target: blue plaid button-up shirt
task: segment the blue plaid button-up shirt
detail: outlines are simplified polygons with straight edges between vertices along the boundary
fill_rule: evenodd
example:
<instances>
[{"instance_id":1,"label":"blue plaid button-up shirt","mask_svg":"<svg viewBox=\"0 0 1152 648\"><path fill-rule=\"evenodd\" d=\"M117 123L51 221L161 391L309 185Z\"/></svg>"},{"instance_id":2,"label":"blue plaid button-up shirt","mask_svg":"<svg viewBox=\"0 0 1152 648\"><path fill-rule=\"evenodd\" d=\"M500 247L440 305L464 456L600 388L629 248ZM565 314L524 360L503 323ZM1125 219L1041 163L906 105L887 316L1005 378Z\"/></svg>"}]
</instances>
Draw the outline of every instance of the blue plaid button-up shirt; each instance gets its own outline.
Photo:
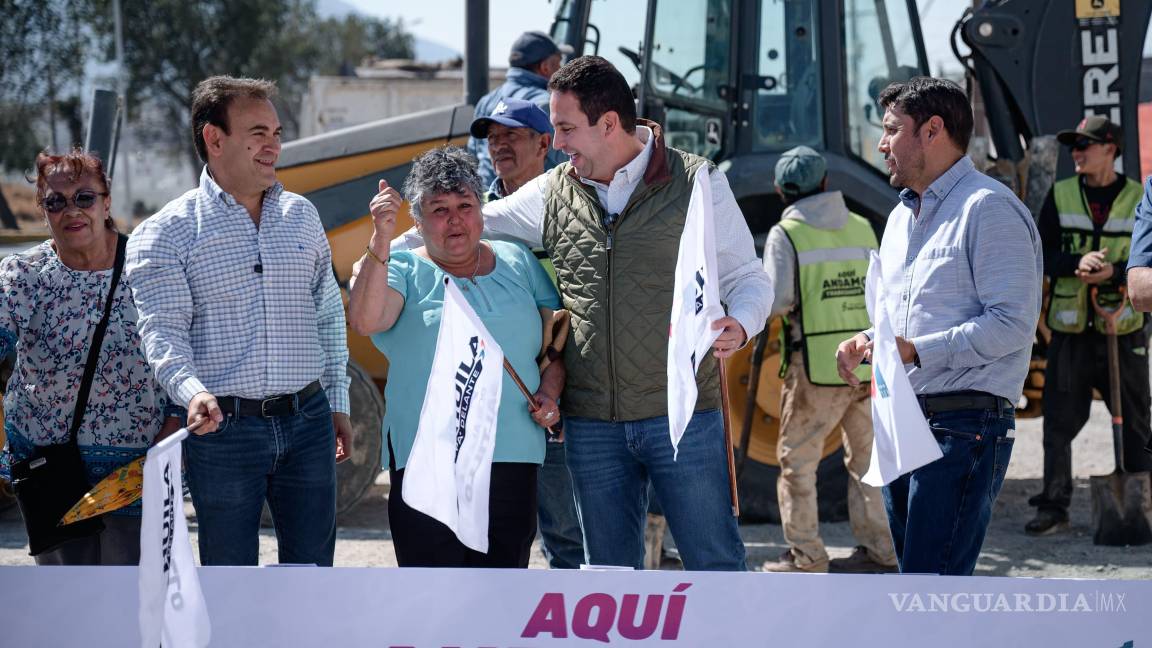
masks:
<instances>
[{"instance_id":1,"label":"blue plaid button-up shirt","mask_svg":"<svg viewBox=\"0 0 1152 648\"><path fill-rule=\"evenodd\" d=\"M1020 397L1027 372L1041 303L1042 257L1039 234L1030 212L1008 188L977 170L966 155L939 177L919 196L906 188L900 195L901 203L890 214L880 248L885 296L896 335L909 339L918 351L921 367L908 366L908 377L917 395L978 389L1016 402Z\"/></svg>"},{"instance_id":2,"label":"blue plaid button-up shirt","mask_svg":"<svg viewBox=\"0 0 1152 648\"><path fill-rule=\"evenodd\" d=\"M319 378L335 411L349 413L346 330L342 301L331 267L331 251L315 207L301 196L285 191L279 183L265 192L259 228L255 226L246 209L214 181L205 166L199 187L174 200L134 230L128 245L126 267L139 313L139 328L145 354L158 379L176 403L187 405L195 394L206 390L215 395L259 399L296 392Z\"/></svg>"}]
</instances>

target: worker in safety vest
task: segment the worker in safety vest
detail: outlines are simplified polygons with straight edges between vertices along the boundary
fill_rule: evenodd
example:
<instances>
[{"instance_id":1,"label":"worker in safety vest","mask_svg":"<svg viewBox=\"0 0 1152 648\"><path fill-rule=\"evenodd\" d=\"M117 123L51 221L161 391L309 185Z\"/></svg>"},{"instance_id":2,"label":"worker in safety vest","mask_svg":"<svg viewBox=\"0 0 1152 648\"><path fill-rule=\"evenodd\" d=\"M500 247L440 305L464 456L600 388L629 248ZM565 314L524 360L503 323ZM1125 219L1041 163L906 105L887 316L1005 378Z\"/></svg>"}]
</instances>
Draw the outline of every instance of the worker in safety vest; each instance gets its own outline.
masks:
<instances>
[{"instance_id":1,"label":"worker in safety vest","mask_svg":"<svg viewBox=\"0 0 1152 648\"><path fill-rule=\"evenodd\" d=\"M770 229L763 262L776 290L771 315L784 317L781 357L782 413L777 451L780 468L777 491L783 531L790 548L777 560L764 563L762 570L776 572L895 572L897 563L880 490L859 481L869 465L873 434L869 389L870 371L866 365L856 371L863 383L855 387L848 386L837 373L836 350L844 336L870 327L865 300L865 282L870 252L879 246L869 221L849 211L840 191L827 191L826 163L822 155L804 145L783 153L775 168L775 189L786 206L780 223ZM852 530L860 544L850 557L830 561L818 531L816 476L826 438L839 428L843 438L844 459L849 474L848 507Z\"/></svg>"},{"instance_id":2,"label":"worker in safety vest","mask_svg":"<svg viewBox=\"0 0 1152 648\"><path fill-rule=\"evenodd\" d=\"M1120 127L1100 115L1084 118L1074 130L1061 131L1056 138L1070 149L1077 175L1055 182L1040 213L1039 228L1042 239L1045 273L1050 279L1047 325L1051 330L1043 397L1043 432L1044 466L1043 492L1028 501L1038 509L1036 517L1025 525L1029 535L1046 535L1067 529L1072 487L1071 443L1088 420L1093 388L1100 392L1106 405L1110 404L1110 383L1104 320L1094 313L1092 289L1097 289L1099 304L1111 310L1120 305L1136 210L1143 193L1140 184L1115 170L1123 138ZM1151 437L1149 371L1144 315L1125 303L1117 327L1121 385L1125 468L1129 471L1150 470L1152 459L1142 450Z\"/></svg>"}]
</instances>

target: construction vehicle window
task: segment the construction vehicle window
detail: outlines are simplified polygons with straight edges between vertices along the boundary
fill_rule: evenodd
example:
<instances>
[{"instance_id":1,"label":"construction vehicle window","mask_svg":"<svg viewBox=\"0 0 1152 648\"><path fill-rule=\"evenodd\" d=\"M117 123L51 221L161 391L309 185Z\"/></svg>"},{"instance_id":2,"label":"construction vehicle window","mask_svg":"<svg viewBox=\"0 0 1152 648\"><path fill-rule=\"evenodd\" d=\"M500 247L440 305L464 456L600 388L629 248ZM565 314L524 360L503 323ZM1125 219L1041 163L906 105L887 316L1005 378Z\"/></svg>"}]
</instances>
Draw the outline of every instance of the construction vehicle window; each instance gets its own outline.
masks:
<instances>
[{"instance_id":1,"label":"construction vehicle window","mask_svg":"<svg viewBox=\"0 0 1152 648\"><path fill-rule=\"evenodd\" d=\"M876 103L876 97L890 82L906 80L921 73L913 38L913 29L907 9L906 0L844 0L844 31L848 128L848 141L851 151L881 172L886 172L883 156L875 149L882 134L881 121L883 114Z\"/></svg>"},{"instance_id":2,"label":"construction vehicle window","mask_svg":"<svg viewBox=\"0 0 1152 648\"><path fill-rule=\"evenodd\" d=\"M657 3L654 23L650 85L657 93L692 99L711 104L724 105L726 101L721 97L720 88L729 83L730 38L731 28L731 0L707 0L703 2Z\"/></svg>"},{"instance_id":3,"label":"construction vehicle window","mask_svg":"<svg viewBox=\"0 0 1152 648\"><path fill-rule=\"evenodd\" d=\"M817 12L819 3L815 0L762 0L760 10L760 41L758 49L758 79L755 101L755 149L783 151L800 144L818 147L822 146L822 97L821 93Z\"/></svg>"},{"instance_id":4,"label":"construction vehicle window","mask_svg":"<svg viewBox=\"0 0 1152 648\"><path fill-rule=\"evenodd\" d=\"M634 92L639 82L646 10L646 3L633 0L596 0L591 3L584 53L597 55L607 59L621 72Z\"/></svg>"}]
</instances>

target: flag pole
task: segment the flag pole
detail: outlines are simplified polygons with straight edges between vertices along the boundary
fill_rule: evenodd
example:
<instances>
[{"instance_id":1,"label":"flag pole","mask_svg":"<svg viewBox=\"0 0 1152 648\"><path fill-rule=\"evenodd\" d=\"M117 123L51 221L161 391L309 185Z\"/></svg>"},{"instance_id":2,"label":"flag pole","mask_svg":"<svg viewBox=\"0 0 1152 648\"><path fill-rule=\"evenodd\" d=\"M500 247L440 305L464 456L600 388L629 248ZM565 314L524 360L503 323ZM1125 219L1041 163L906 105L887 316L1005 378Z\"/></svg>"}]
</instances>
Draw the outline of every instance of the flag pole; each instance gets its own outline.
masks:
<instances>
[{"instance_id":1,"label":"flag pole","mask_svg":"<svg viewBox=\"0 0 1152 648\"><path fill-rule=\"evenodd\" d=\"M736 474L730 416L729 411L729 393L727 384L726 365L725 359L718 359L717 365L720 383L722 417L723 415L724 441L726 450L732 513L734 517L740 517L740 511L737 487Z\"/></svg>"},{"instance_id":2,"label":"flag pole","mask_svg":"<svg viewBox=\"0 0 1152 648\"><path fill-rule=\"evenodd\" d=\"M532 394L517 373L505 355L503 363L504 368L526 399L528 403L530 411L534 413L539 409L534 399ZM546 427L551 437L555 438L560 435L560 431L556 430L553 426Z\"/></svg>"}]
</instances>

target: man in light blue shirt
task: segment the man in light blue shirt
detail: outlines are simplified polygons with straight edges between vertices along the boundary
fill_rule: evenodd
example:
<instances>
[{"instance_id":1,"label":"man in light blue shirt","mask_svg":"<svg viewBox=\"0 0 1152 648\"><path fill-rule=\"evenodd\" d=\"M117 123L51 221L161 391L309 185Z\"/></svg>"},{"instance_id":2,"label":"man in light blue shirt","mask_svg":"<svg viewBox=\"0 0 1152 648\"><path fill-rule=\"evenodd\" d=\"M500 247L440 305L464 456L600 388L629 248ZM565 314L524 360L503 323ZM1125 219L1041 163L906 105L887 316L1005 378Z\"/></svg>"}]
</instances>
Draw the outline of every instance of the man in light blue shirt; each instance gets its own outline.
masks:
<instances>
[{"instance_id":1,"label":"man in light blue shirt","mask_svg":"<svg viewBox=\"0 0 1152 648\"><path fill-rule=\"evenodd\" d=\"M280 563L332 565L335 539L335 463L350 451L346 331L342 302L331 268L331 251L314 205L276 182L275 166L280 150L280 123L270 99L276 86L261 80L211 77L194 89L192 114L197 151L205 163L199 186L173 201L135 229L128 245L126 267L139 313L139 329L146 358L189 424L202 417L208 421L184 443L185 468L200 527L200 557L204 565L257 565L260 513L267 500L276 526Z\"/></svg>"},{"instance_id":2,"label":"man in light blue shirt","mask_svg":"<svg viewBox=\"0 0 1152 648\"><path fill-rule=\"evenodd\" d=\"M890 85L879 96L885 131L878 148L886 157L892 186L901 188L900 203L890 215L881 245L882 277L900 352L922 409L944 457L898 479L884 489L885 503L902 573L971 574L975 567L996 496L1002 485L1014 439L1014 404L1021 396L1041 303L1042 263L1040 237L1029 211L1007 188L977 171L965 154L973 125L971 108L962 90L952 82L927 77ZM852 373L872 347L868 331L843 342L836 353L840 375L852 385L859 381Z\"/></svg>"},{"instance_id":3,"label":"man in light blue shirt","mask_svg":"<svg viewBox=\"0 0 1152 648\"><path fill-rule=\"evenodd\" d=\"M1147 312L1152 311L1152 176L1145 183L1143 196L1136 210L1136 223L1134 227L1127 269L1127 279L1128 293L1133 305L1138 311ZM1143 449L1152 454L1152 440Z\"/></svg>"}]
</instances>

